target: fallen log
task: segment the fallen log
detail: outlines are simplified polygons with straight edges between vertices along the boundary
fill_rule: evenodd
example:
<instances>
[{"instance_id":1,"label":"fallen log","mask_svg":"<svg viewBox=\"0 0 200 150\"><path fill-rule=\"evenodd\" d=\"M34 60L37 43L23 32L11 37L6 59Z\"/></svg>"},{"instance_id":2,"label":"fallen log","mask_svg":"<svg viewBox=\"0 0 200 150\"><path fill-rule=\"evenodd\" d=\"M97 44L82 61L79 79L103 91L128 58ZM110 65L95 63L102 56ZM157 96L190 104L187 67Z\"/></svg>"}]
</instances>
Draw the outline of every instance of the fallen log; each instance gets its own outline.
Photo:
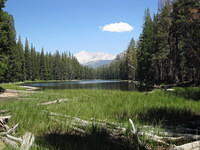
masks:
<instances>
[{"instance_id":1,"label":"fallen log","mask_svg":"<svg viewBox=\"0 0 200 150\"><path fill-rule=\"evenodd\" d=\"M23 141L21 138L16 137L6 134L6 137L11 140L16 142L20 142L19 143Z\"/></svg>"},{"instance_id":2,"label":"fallen log","mask_svg":"<svg viewBox=\"0 0 200 150\"><path fill-rule=\"evenodd\" d=\"M29 150L33 144L35 139L34 135L31 133L28 132L24 134L26 135L23 136L23 141L22 139L20 150Z\"/></svg>"},{"instance_id":3,"label":"fallen log","mask_svg":"<svg viewBox=\"0 0 200 150\"><path fill-rule=\"evenodd\" d=\"M0 116L0 120L6 123L7 121L8 123L8 120L12 117L10 116Z\"/></svg>"},{"instance_id":4,"label":"fallen log","mask_svg":"<svg viewBox=\"0 0 200 150\"><path fill-rule=\"evenodd\" d=\"M28 132L23 136L23 138L14 137L14 136L6 134L3 138L2 137L4 143L9 145L16 149L19 149L19 145L21 145L20 148L20 150L29 150L33 144L35 139L34 135Z\"/></svg>"},{"instance_id":5,"label":"fallen log","mask_svg":"<svg viewBox=\"0 0 200 150\"><path fill-rule=\"evenodd\" d=\"M93 121L88 120L84 120L80 118L76 117L72 117L68 115L52 112L47 112L50 116L54 116L61 117L65 118L65 121L56 119L58 122L62 121L62 122L66 123L67 120L67 122L69 127L70 127L76 131L84 134L85 133L85 128L87 128L89 126L98 126L107 130L109 134L109 135L115 138L119 138L124 137L122 138L127 139L126 135L127 129L120 126L114 123L109 123L105 121L100 120L92 119ZM139 136L143 136L148 137L146 138L155 142L166 146L170 146L170 144L168 143L174 142L187 141L200 139L200 135L184 134L175 133L165 132L159 132L159 133L164 136L158 136L154 130L145 130L139 132L135 127L132 120L130 118L129 121L132 128L131 132L133 135L134 143L135 143L139 146L143 146L142 142L140 141ZM52 119L55 119L55 118L52 117ZM145 128L147 127L146 125Z\"/></svg>"},{"instance_id":6,"label":"fallen log","mask_svg":"<svg viewBox=\"0 0 200 150\"><path fill-rule=\"evenodd\" d=\"M10 128L6 133L7 134L11 134L15 132L17 127L19 126L19 123L17 123L14 127Z\"/></svg>"},{"instance_id":7,"label":"fallen log","mask_svg":"<svg viewBox=\"0 0 200 150\"><path fill-rule=\"evenodd\" d=\"M200 141L195 141L197 142L188 143L180 146L176 146L176 147L169 149L172 150L200 150Z\"/></svg>"},{"instance_id":8,"label":"fallen log","mask_svg":"<svg viewBox=\"0 0 200 150\"><path fill-rule=\"evenodd\" d=\"M5 114L11 112L8 110L0 110L0 114Z\"/></svg>"},{"instance_id":9,"label":"fallen log","mask_svg":"<svg viewBox=\"0 0 200 150\"><path fill-rule=\"evenodd\" d=\"M5 144L9 145L14 148L17 149L18 147L18 143L5 137L2 138L2 139Z\"/></svg>"},{"instance_id":10,"label":"fallen log","mask_svg":"<svg viewBox=\"0 0 200 150\"><path fill-rule=\"evenodd\" d=\"M64 102L71 101L68 99L58 99L60 100L56 100L47 102L45 102L37 105L42 105L40 106L45 105L56 104Z\"/></svg>"},{"instance_id":11,"label":"fallen log","mask_svg":"<svg viewBox=\"0 0 200 150\"><path fill-rule=\"evenodd\" d=\"M179 137L181 139L179 140L195 141L193 140L197 141L195 140L200 140L200 135L192 134L184 133L180 133L182 130L182 132L185 131L189 131L187 130L192 131L190 130L194 131L198 131L198 130L186 128L181 128L177 130L177 129L173 131L173 129L170 129L173 127L168 127L164 129L169 130L168 132L166 131L158 131L160 132L156 131L156 129L154 127L150 126L144 126L140 128L142 129L144 128L146 132L148 129L148 133L152 134L154 135L159 133L159 135L165 136L163 137L167 140L168 137L170 141L178 141Z\"/></svg>"},{"instance_id":12,"label":"fallen log","mask_svg":"<svg viewBox=\"0 0 200 150\"><path fill-rule=\"evenodd\" d=\"M100 121L96 120L94 121L84 120L80 118L76 117L71 117L71 116L58 113L52 112L50 112L44 111L47 112L49 116L53 116L64 117L69 123L70 121L70 124L77 127L77 126L81 127L80 126L82 127L95 126L93 125L98 126L102 128L105 128L110 131L112 132L113 131L117 131L124 134L126 131L126 129L121 127L116 124L107 123L104 121L103 123L100 119Z\"/></svg>"}]
</instances>

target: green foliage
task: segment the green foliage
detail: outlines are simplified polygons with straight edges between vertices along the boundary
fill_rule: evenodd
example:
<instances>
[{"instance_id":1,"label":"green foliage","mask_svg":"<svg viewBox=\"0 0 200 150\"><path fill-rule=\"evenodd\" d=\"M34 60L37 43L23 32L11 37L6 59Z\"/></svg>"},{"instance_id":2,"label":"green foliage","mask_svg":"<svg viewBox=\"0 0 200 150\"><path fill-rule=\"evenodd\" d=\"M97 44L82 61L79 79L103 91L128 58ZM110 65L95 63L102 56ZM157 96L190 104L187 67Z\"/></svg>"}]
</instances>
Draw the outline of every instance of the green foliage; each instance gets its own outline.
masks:
<instances>
[{"instance_id":1,"label":"green foliage","mask_svg":"<svg viewBox=\"0 0 200 150\"><path fill-rule=\"evenodd\" d=\"M5 7L5 4L6 0L0 0L0 10Z\"/></svg>"},{"instance_id":2,"label":"green foliage","mask_svg":"<svg viewBox=\"0 0 200 150\"><path fill-rule=\"evenodd\" d=\"M12 55L12 50L14 49L15 45L15 33L14 22L13 17L6 12L1 9L2 8L4 7L5 0L1 0L0 3L0 37L0 82L6 78L7 75L9 78L8 70L11 64L13 64L12 60L11 62L10 56Z\"/></svg>"},{"instance_id":3,"label":"green foliage","mask_svg":"<svg viewBox=\"0 0 200 150\"><path fill-rule=\"evenodd\" d=\"M153 44L154 40L153 39L154 35L153 28L153 21L152 21L149 9L148 8L145 12L145 22L143 28L143 32L140 37L139 49L138 56L138 79L143 82L151 84L153 80L152 81L153 74L151 65L152 63Z\"/></svg>"},{"instance_id":4,"label":"green foliage","mask_svg":"<svg viewBox=\"0 0 200 150\"><path fill-rule=\"evenodd\" d=\"M200 44L199 46L200 38L200 24L199 22L200 18L199 11L200 3L195 0L177 0L173 2L166 0L166 2L162 4L162 6L159 11L155 16L153 22L151 19L148 10L145 13L145 21L142 34L141 35L138 50L139 48L137 59L138 57L138 80L139 80L148 84L175 83L189 82L194 83L199 85L200 75L199 71L200 57Z\"/></svg>"}]
</instances>

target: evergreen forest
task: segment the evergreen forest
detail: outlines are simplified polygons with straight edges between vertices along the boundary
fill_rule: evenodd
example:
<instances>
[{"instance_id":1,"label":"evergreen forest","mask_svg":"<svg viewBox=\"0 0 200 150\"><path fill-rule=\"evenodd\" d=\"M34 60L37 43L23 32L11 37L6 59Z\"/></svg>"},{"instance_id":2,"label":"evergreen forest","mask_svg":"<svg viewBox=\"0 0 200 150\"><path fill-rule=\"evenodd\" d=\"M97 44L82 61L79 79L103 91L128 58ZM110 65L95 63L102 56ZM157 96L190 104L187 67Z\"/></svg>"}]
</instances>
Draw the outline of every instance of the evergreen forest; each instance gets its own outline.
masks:
<instances>
[{"instance_id":1,"label":"evergreen forest","mask_svg":"<svg viewBox=\"0 0 200 150\"><path fill-rule=\"evenodd\" d=\"M114 79L139 81L149 85L191 83L196 85L200 84L200 0L165 0L160 2L157 14L151 15L150 10L147 8L144 13L144 20L143 29L139 39L136 42L133 38L129 44L127 50L117 56L117 58L109 65L94 69L81 65L73 55L69 52L60 53L58 50L54 53L49 53L44 50L36 50L34 46L27 40L23 43L20 36L17 39L14 22L14 18L4 10L6 0L0 0L0 82L12 82L30 80L62 80L85 79Z\"/></svg>"}]
</instances>

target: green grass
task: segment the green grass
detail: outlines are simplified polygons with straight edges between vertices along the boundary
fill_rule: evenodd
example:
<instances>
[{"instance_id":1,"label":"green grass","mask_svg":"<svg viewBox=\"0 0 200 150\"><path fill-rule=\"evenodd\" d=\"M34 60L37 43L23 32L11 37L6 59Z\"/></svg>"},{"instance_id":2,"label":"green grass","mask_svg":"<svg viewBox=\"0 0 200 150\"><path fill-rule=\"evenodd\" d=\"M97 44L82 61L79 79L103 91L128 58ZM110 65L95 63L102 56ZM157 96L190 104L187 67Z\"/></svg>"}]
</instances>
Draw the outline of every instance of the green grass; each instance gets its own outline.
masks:
<instances>
[{"instance_id":1,"label":"green grass","mask_svg":"<svg viewBox=\"0 0 200 150\"><path fill-rule=\"evenodd\" d=\"M15 83L2 83L1 82L0 87L4 89L17 90L25 90L28 88L22 87L19 85L23 83L21 82L17 82Z\"/></svg>"},{"instance_id":2,"label":"green grass","mask_svg":"<svg viewBox=\"0 0 200 150\"><path fill-rule=\"evenodd\" d=\"M9 101L4 101L0 102L0 109L9 110L12 117L8 125L12 125L19 123L20 125L16 134L20 136L28 131L34 133L37 137L38 141L36 146L32 149L51 149L49 145L53 144L51 143L40 142L50 138L50 141L54 141L52 136L55 135L56 141L62 137L67 139L71 137L76 139L77 138L81 141L86 140L70 134L72 130L65 124L52 120L44 110L78 117L86 120L92 118L103 120L107 120L109 122L115 122L120 124L125 127L129 127L128 119L131 118L138 128L139 127L144 124L158 126L162 128L166 121L176 123L177 119L181 119L184 117L190 117L200 112L200 102L191 100L190 98L186 98L177 94L169 93L159 90L155 90L152 92L132 92L109 90L44 90L44 91L26 96L23 96L21 99ZM67 98L72 100L64 103L43 106L38 106L39 103L48 101L61 99L62 98ZM4 85L2 86L8 88L12 87L16 89L17 84L10 84L8 85ZM61 137L56 134L61 133ZM94 138L88 137L86 139L92 139ZM184 90L180 88L175 90ZM53 149L57 149L54 146Z\"/></svg>"}]
</instances>

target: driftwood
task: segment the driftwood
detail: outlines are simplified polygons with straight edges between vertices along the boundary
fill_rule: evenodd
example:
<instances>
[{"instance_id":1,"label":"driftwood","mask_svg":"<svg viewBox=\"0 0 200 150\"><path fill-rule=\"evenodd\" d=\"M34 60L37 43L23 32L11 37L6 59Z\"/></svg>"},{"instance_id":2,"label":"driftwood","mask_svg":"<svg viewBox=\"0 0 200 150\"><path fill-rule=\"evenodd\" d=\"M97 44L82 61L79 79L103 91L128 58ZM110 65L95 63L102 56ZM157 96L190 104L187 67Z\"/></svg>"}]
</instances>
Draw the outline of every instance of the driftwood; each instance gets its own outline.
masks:
<instances>
[{"instance_id":1,"label":"driftwood","mask_svg":"<svg viewBox=\"0 0 200 150\"><path fill-rule=\"evenodd\" d=\"M163 137L160 138L166 141L176 142L185 140L186 141L195 141L200 140L200 135L188 134L184 133L168 132L159 132L159 134L163 136ZM147 132L153 135L155 135L158 133L154 131L152 130L150 130Z\"/></svg>"},{"instance_id":2,"label":"driftwood","mask_svg":"<svg viewBox=\"0 0 200 150\"><path fill-rule=\"evenodd\" d=\"M186 144L179 146L177 146L169 150L200 150L200 141L195 141L197 142L194 142Z\"/></svg>"},{"instance_id":3,"label":"driftwood","mask_svg":"<svg viewBox=\"0 0 200 150\"><path fill-rule=\"evenodd\" d=\"M11 140L17 142L22 142L23 140L21 138L15 137L11 135L6 134L6 137Z\"/></svg>"},{"instance_id":4,"label":"driftwood","mask_svg":"<svg viewBox=\"0 0 200 150\"><path fill-rule=\"evenodd\" d=\"M107 130L113 132L111 131L116 131L116 132L124 134L126 132L126 128L123 128L116 124L112 123L106 123L105 121L99 120L92 121L86 120L80 119L82 118L75 117L71 117L71 116L58 113L51 112L47 112L49 116L53 116L64 117L67 122L70 123L71 126L78 127L83 127L94 126L94 125L99 127L107 129Z\"/></svg>"},{"instance_id":5,"label":"driftwood","mask_svg":"<svg viewBox=\"0 0 200 150\"><path fill-rule=\"evenodd\" d=\"M71 101L68 99L58 99L60 100L56 100L47 102L45 102L37 105L42 105L40 106L45 105L56 104L64 102Z\"/></svg>"},{"instance_id":6,"label":"driftwood","mask_svg":"<svg viewBox=\"0 0 200 150\"><path fill-rule=\"evenodd\" d=\"M9 135L7 134L6 136L2 138L4 143L9 145L16 149L23 150L29 150L33 144L35 139L34 135L28 132L22 137L24 138L13 137L15 136ZM20 145L22 146L19 146Z\"/></svg>"},{"instance_id":7,"label":"driftwood","mask_svg":"<svg viewBox=\"0 0 200 150\"><path fill-rule=\"evenodd\" d=\"M18 148L18 143L5 137L2 138L2 139L5 144L9 145L14 148Z\"/></svg>"},{"instance_id":8,"label":"driftwood","mask_svg":"<svg viewBox=\"0 0 200 150\"><path fill-rule=\"evenodd\" d=\"M8 122L8 120L12 117L10 116L0 116L0 120L4 122Z\"/></svg>"},{"instance_id":9,"label":"driftwood","mask_svg":"<svg viewBox=\"0 0 200 150\"><path fill-rule=\"evenodd\" d=\"M0 110L0 114L5 114L11 112L8 110Z\"/></svg>"},{"instance_id":10,"label":"driftwood","mask_svg":"<svg viewBox=\"0 0 200 150\"><path fill-rule=\"evenodd\" d=\"M144 146L140 140L139 137L137 129L136 129L134 124L132 120L130 118L129 121L132 127L132 130L131 131L133 135L133 140L135 141L136 147L138 150L141 148L139 147L144 147Z\"/></svg>"},{"instance_id":11,"label":"driftwood","mask_svg":"<svg viewBox=\"0 0 200 150\"><path fill-rule=\"evenodd\" d=\"M19 126L19 124L18 122L15 126L9 129L8 130L6 133L7 134L11 134L15 132L17 127Z\"/></svg>"},{"instance_id":12,"label":"driftwood","mask_svg":"<svg viewBox=\"0 0 200 150\"><path fill-rule=\"evenodd\" d=\"M101 127L107 130L110 134L112 136L116 138L120 138L124 136L125 138L125 134L127 130L126 128L123 128L117 125L118 124L113 124L109 125L109 123L107 124L104 122L96 120L97 121L93 122L86 120L81 119L77 117L71 117L67 115L59 114L60 113L49 112L50 117L51 116L55 116L64 117L68 122L70 127L71 127L76 131L80 131L81 133L85 133L82 127L86 127L94 125ZM130 118L129 121L131 125L132 129L131 132L133 136L133 140L135 145L137 145L138 150L140 146L141 147L145 147L144 146L141 141L140 142L139 136L145 136L149 139L155 142L160 143L166 145L170 145L163 140L178 140L181 138L166 137L162 137L145 132L138 132L134 125L132 120Z\"/></svg>"},{"instance_id":13,"label":"driftwood","mask_svg":"<svg viewBox=\"0 0 200 150\"><path fill-rule=\"evenodd\" d=\"M11 128L9 128L7 124L6 124L11 117L12 116L1 116L0 119L0 128L3 129L3 132L0 132L0 137L2 138L4 143L9 145L16 149L25 150L29 150L33 143L35 139L34 135L31 135L33 134L26 132L22 139L21 137L16 137L12 135L16 130L19 125L20 124L17 124Z\"/></svg>"},{"instance_id":14,"label":"driftwood","mask_svg":"<svg viewBox=\"0 0 200 150\"><path fill-rule=\"evenodd\" d=\"M1 128L5 131L9 130L9 128L7 124L6 124L11 117L12 116L0 116L0 128Z\"/></svg>"},{"instance_id":15,"label":"driftwood","mask_svg":"<svg viewBox=\"0 0 200 150\"><path fill-rule=\"evenodd\" d=\"M52 112L48 112L49 116L54 116L61 117L65 118L65 121L57 119L56 119L58 122L62 122L60 121L67 123L69 127L70 127L76 131L84 134L85 133L86 133L84 129L89 126L93 126L95 125L105 129L109 132L112 137L117 138L122 138L126 139L126 134L125 134L128 130L125 128L121 127L117 124L113 123L109 123L103 120L99 120L91 119L93 121L88 120L84 120L80 118L76 117L72 117L68 115L61 114ZM175 133L165 132L160 132L161 136L156 135L156 132L150 129L151 130L138 131L134 125L132 120L130 118L129 120L132 128L131 132L133 136L133 140L135 145L137 145L137 147L141 147L142 145L144 147L142 143L139 138L139 136L143 136L150 140L155 142L166 146L170 146L171 142L176 142L174 143L180 142L185 140L188 141L193 141L199 139L200 139L200 135L184 134ZM188 144L184 144L188 146L186 147L191 147L191 145L190 143ZM192 146L200 144L196 142L195 142ZM173 149L176 150L183 150L181 149ZM51 118L55 120L55 118L53 117ZM191 149L185 149L188 150L193 150ZM199 149L197 150L200 150L200 147L198 147ZM178 148L181 146L177 146Z\"/></svg>"},{"instance_id":16,"label":"driftwood","mask_svg":"<svg viewBox=\"0 0 200 150\"><path fill-rule=\"evenodd\" d=\"M33 144L35 139L34 135L28 132L24 134L26 135L23 136L23 141L22 139L20 150L29 150L30 148Z\"/></svg>"}]
</instances>

